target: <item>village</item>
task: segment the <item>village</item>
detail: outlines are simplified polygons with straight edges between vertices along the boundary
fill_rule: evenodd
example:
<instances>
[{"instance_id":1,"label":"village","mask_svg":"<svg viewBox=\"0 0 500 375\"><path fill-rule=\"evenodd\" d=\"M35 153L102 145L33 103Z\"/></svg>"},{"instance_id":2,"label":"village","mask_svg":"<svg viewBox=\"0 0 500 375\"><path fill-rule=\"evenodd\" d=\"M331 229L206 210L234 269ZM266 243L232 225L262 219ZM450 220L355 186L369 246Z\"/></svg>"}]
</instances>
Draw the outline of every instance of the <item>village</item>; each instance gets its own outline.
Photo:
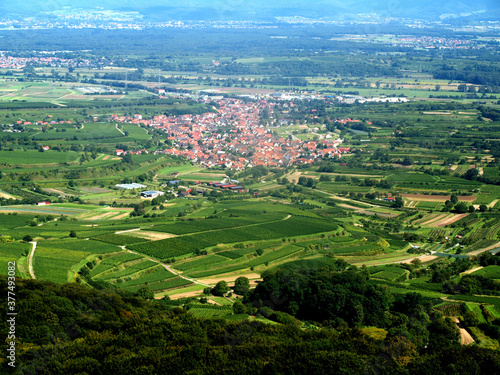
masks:
<instances>
[{"instance_id":1,"label":"village","mask_svg":"<svg viewBox=\"0 0 500 375\"><path fill-rule=\"evenodd\" d=\"M112 115L110 120L121 123L131 123L156 128L165 132L173 147L155 151L155 153L182 156L197 164L207 167L218 167L223 169L242 170L247 167L261 166L276 167L287 167L294 164L308 164L319 158L340 158L342 154L351 152L351 147L339 147L343 141L335 134L327 134L317 141L304 141L292 136L285 138L281 137L264 126L260 121L260 113L266 109L271 113L274 104L262 100L254 102L245 102L239 99L223 99L216 101L219 107L215 113L206 113L199 115L167 116L163 115L144 120L141 115L137 114L132 117ZM127 151L121 150L116 150L116 156L124 155ZM139 154L147 150L131 151Z\"/></svg>"}]
</instances>

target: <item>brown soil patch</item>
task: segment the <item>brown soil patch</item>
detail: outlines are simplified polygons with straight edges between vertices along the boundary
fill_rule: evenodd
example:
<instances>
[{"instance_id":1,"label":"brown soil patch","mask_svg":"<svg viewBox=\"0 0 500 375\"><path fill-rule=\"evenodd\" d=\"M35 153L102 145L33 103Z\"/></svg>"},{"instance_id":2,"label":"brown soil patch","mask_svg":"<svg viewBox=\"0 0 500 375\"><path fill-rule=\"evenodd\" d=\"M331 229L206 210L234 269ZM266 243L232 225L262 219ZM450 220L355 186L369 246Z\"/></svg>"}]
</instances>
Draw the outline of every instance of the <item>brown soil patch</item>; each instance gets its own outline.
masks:
<instances>
[{"instance_id":1,"label":"brown soil patch","mask_svg":"<svg viewBox=\"0 0 500 375\"><path fill-rule=\"evenodd\" d=\"M429 225L436 222L443 220L450 215L448 214L438 214L438 215L426 221L419 224L420 225L422 226Z\"/></svg>"},{"instance_id":2,"label":"brown soil patch","mask_svg":"<svg viewBox=\"0 0 500 375\"><path fill-rule=\"evenodd\" d=\"M435 111L431 111L429 112L423 112L423 114L436 115L450 115L453 113L449 112L441 112Z\"/></svg>"},{"instance_id":3,"label":"brown soil patch","mask_svg":"<svg viewBox=\"0 0 500 375\"><path fill-rule=\"evenodd\" d=\"M85 192L94 194L105 193L110 192L110 190L106 188L94 187L83 187L79 189Z\"/></svg>"},{"instance_id":4,"label":"brown soil patch","mask_svg":"<svg viewBox=\"0 0 500 375\"><path fill-rule=\"evenodd\" d=\"M450 168L451 171L453 171L457 169L458 167L458 165L452 165Z\"/></svg>"},{"instance_id":5,"label":"brown soil patch","mask_svg":"<svg viewBox=\"0 0 500 375\"><path fill-rule=\"evenodd\" d=\"M302 172L294 172L288 176L288 180L293 183L297 183L299 178L302 174Z\"/></svg>"},{"instance_id":6,"label":"brown soil patch","mask_svg":"<svg viewBox=\"0 0 500 375\"><path fill-rule=\"evenodd\" d=\"M67 94L69 95L65 95L58 99L81 99L86 100L84 99L89 99L89 96L74 94Z\"/></svg>"},{"instance_id":7,"label":"brown soil patch","mask_svg":"<svg viewBox=\"0 0 500 375\"><path fill-rule=\"evenodd\" d=\"M452 197L451 196L439 195L434 195L412 194L401 194L401 196L410 200L434 201L444 201L448 200ZM461 201L472 202L477 198L474 196L458 196L458 200Z\"/></svg>"},{"instance_id":8,"label":"brown soil patch","mask_svg":"<svg viewBox=\"0 0 500 375\"><path fill-rule=\"evenodd\" d=\"M463 328L458 327L460 331L461 340L461 344L464 345L469 345L473 343L475 341L474 340L467 330ZM457 317L450 317L452 321L456 323L457 325L461 323L460 322Z\"/></svg>"},{"instance_id":9,"label":"brown soil patch","mask_svg":"<svg viewBox=\"0 0 500 375\"><path fill-rule=\"evenodd\" d=\"M445 227L445 226L453 223L469 215L468 213L463 213L465 214L457 214L451 217L445 219L439 222L436 222L431 225L431 226L438 227Z\"/></svg>"},{"instance_id":10,"label":"brown soil patch","mask_svg":"<svg viewBox=\"0 0 500 375\"><path fill-rule=\"evenodd\" d=\"M428 262L434 260L438 258L437 256L429 255L426 255L418 257L409 259L401 262L400 263L410 264L414 259L418 259L423 263Z\"/></svg>"},{"instance_id":11,"label":"brown soil patch","mask_svg":"<svg viewBox=\"0 0 500 375\"><path fill-rule=\"evenodd\" d=\"M168 233L158 232L148 231L144 231L140 230L142 231L136 231L124 233L125 234L131 236L143 238L153 241L160 240L168 238L177 237L176 235Z\"/></svg>"},{"instance_id":12,"label":"brown soil patch","mask_svg":"<svg viewBox=\"0 0 500 375\"><path fill-rule=\"evenodd\" d=\"M54 193L58 194L62 197L70 196L74 196L73 194L69 194L64 192L63 191L51 188L42 188L42 190L50 193Z\"/></svg>"},{"instance_id":13,"label":"brown soil patch","mask_svg":"<svg viewBox=\"0 0 500 375\"><path fill-rule=\"evenodd\" d=\"M84 219L85 220L101 220L109 217L114 215L114 213L112 212L107 212L102 214L89 217Z\"/></svg>"},{"instance_id":14,"label":"brown soil patch","mask_svg":"<svg viewBox=\"0 0 500 375\"><path fill-rule=\"evenodd\" d=\"M10 199L19 199L11 195L0 191L0 196L1 198Z\"/></svg>"},{"instance_id":15,"label":"brown soil patch","mask_svg":"<svg viewBox=\"0 0 500 375\"><path fill-rule=\"evenodd\" d=\"M203 290L199 290L197 291L193 291L176 294L172 294L168 296L172 299L176 299L189 297L193 297L199 295L203 293ZM163 298L163 294L162 296L156 297L155 298L159 299Z\"/></svg>"},{"instance_id":16,"label":"brown soil patch","mask_svg":"<svg viewBox=\"0 0 500 375\"><path fill-rule=\"evenodd\" d=\"M230 283L234 282L237 278L242 277L247 277L250 281L250 285L254 285L258 283L256 281L261 279L260 275L256 273L249 273L245 274L233 274L219 275L215 277L205 278L196 280L207 284L214 285L220 281L223 280L229 283Z\"/></svg>"},{"instance_id":17,"label":"brown soil patch","mask_svg":"<svg viewBox=\"0 0 500 375\"><path fill-rule=\"evenodd\" d=\"M106 160L110 158L110 155L105 155L103 158L103 160Z\"/></svg>"},{"instance_id":18,"label":"brown soil patch","mask_svg":"<svg viewBox=\"0 0 500 375\"><path fill-rule=\"evenodd\" d=\"M126 213L121 214L117 216L112 217L111 219L113 220L117 220L122 219L130 215L127 211Z\"/></svg>"}]
</instances>

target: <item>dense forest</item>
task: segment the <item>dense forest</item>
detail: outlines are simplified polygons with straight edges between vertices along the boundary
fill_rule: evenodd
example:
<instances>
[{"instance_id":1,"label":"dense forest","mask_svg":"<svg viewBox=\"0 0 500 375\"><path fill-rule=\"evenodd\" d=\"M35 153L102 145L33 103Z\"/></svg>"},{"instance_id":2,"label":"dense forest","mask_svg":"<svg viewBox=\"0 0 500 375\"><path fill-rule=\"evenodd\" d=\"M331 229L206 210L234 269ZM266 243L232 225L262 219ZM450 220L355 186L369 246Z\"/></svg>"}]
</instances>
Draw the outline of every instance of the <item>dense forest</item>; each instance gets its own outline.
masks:
<instances>
[{"instance_id":1,"label":"dense forest","mask_svg":"<svg viewBox=\"0 0 500 375\"><path fill-rule=\"evenodd\" d=\"M409 374L494 374L500 372L500 359L496 352L475 346L463 347L458 342L458 330L455 324L429 308L429 303L418 293L394 296L386 288L368 284L368 273L363 269L344 270L343 260L333 266L316 269L277 269L264 275L264 282L246 297L247 305L236 303L234 308L252 309L254 315L270 317L280 324L261 323L257 320L237 322L221 319L196 318L180 306L173 306L169 300L145 300L140 292L134 294L117 289L96 290L77 284L61 285L33 280L17 280L16 359L14 374L216 374L322 374L326 373ZM363 323L386 327L388 333L377 336L363 328ZM7 295L7 280L1 278L2 294ZM7 337L8 327L4 320L1 334ZM0 366L7 372L8 362L4 359ZM9 347L5 341L1 346L4 353ZM5 299L1 309L8 309ZM291 314L306 320L302 323Z\"/></svg>"}]
</instances>

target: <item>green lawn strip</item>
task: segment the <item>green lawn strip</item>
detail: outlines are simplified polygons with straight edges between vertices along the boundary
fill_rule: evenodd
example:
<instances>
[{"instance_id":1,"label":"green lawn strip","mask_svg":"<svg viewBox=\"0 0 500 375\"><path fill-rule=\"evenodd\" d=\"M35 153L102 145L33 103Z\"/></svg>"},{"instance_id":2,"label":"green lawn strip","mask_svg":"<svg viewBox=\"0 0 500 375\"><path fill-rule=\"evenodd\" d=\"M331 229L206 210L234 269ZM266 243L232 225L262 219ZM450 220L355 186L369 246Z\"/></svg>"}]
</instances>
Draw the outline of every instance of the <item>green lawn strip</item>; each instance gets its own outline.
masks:
<instances>
[{"instance_id":1,"label":"green lawn strip","mask_svg":"<svg viewBox=\"0 0 500 375\"><path fill-rule=\"evenodd\" d=\"M465 302L466 308L467 310L475 313L480 323L487 323L487 322L483 314L479 304L475 303L467 302L466 304Z\"/></svg>"},{"instance_id":2,"label":"green lawn strip","mask_svg":"<svg viewBox=\"0 0 500 375\"><path fill-rule=\"evenodd\" d=\"M493 350L497 350L499 347L499 342L485 335L483 331L477 327L471 327L467 328L469 329L472 335L475 339L478 346L482 348L485 348Z\"/></svg>"},{"instance_id":3,"label":"green lawn strip","mask_svg":"<svg viewBox=\"0 0 500 375\"><path fill-rule=\"evenodd\" d=\"M467 295L452 295L454 296L449 296L450 299L461 301L469 302L484 303L494 305L497 310L500 310L500 297L487 296Z\"/></svg>"},{"instance_id":4,"label":"green lawn strip","mask_svg":"<svg viewBox=\"0 0 500 375\"><path fill-rule=\"evenodd\" d=\"M500 318L500 309L498 309L494 306L492 305L486 305L485 308L496 318Z\"/></svg>"}]
</instances>

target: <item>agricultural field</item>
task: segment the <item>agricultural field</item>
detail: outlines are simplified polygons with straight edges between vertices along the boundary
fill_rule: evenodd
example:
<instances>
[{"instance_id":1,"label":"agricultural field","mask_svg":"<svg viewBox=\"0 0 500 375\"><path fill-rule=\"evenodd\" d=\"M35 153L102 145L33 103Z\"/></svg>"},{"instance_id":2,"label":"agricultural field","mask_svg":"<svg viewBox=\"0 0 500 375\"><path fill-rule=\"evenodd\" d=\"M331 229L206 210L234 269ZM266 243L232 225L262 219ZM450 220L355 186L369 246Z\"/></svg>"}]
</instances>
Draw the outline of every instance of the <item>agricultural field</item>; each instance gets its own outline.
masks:
<instances>
[{"instance_id":1,"label":"agricultural field","mask_svg":"<svg viewBox=\"0 0 500 375\"><path fill-rule=\"evenodd\" d=\"M139 85L125 92L124 66L103 69L77 68L80 77L62 66L53 68L60 75L93 82L41 82L14 71L13 81L0 82L0 233L0 259L18 262L17 275L28 278L31 264L36 278L61 283L77 281L92 288L119 288L134 295L148 289L157 299L172 298L171 305L185 305L194 316L246 320L250 314L233 314L232 304L237 298L209 296L203 290L225 280L231 287L238 277L247 277L252 288L262 281L262 273L282 268L315 270L336 267L340 260L363 270L371 285L384 285L395 295L418 293L444 315L461 316L462 301L485 325L487 312L498 318L498 297L462 294L447 289L466 275L464 270L441 280L438 271L468 259L478 267L475 257L496 248L499 241L500 219L498 95L476 85L474 93L461 91L461 81L433 78L434 63L425 58L420 65L404 56L393 55L394 63L374 73L338 71L346 59L331 55L297 57L239 55L236 60L241 73L230 71L231 57L221 56L222 67L213 67L213 57L201 54L192 61L204 72L145 69L143 77L130 79L130 85ZM161 72L166 89L191 91L216 88L230 97L232 109L242 105L234 94L261 94L258 123L265 132L229 145L240 133L232 114L211 129L209 117L217 116L225 99L172 96L159 97L155 75ZM278 135L288 142L297 142L296 154L300 162L254 163L251 156L277 147ZM400 96L409 100L404 103L339 103L335 96L356 95L368 97ZM305 92L314 91L321 99L280 101L266 94L287 90L290 83ZM175 155L204 148L215 153L211 168L196 158ZM170 116L168 128L179 119L183 134L152 125L154 116ZM245 189L238 193L217 188L207 183L234 180ZM500 279L497 265L489 265L471 274L494 280ZM264 147L246 147L247 142L263 136L275 140ZM236 169L217 161L227 157L248 165ZM141 191L157 190L166 194L154 199L140 198ZM116 188L116 184L139 183L147 187L130 190ZM339 154L322 157L322 151L337 147L349 150ZM476 337L487 343L489 334L476 327ZM32 261L27 258L32 246L27 239L38 242ZM388 43L398 39L386 35L371 42ZM275 78L276 67L284 77L291 72L300 77ZM49 68L36 67L38 74L54 74ZM336 73L318 74L315 70L322 66ZM313 67L307 72L301 71L304 60ZM199 123L197 116L203 113L211 115ZM451 60L459 68L465 59ZM206 143L215 134L218 142ZM357 63L367 63L356 55ZM270 153L279 156L278 147Z\"/></svg>"}]
</instances>

